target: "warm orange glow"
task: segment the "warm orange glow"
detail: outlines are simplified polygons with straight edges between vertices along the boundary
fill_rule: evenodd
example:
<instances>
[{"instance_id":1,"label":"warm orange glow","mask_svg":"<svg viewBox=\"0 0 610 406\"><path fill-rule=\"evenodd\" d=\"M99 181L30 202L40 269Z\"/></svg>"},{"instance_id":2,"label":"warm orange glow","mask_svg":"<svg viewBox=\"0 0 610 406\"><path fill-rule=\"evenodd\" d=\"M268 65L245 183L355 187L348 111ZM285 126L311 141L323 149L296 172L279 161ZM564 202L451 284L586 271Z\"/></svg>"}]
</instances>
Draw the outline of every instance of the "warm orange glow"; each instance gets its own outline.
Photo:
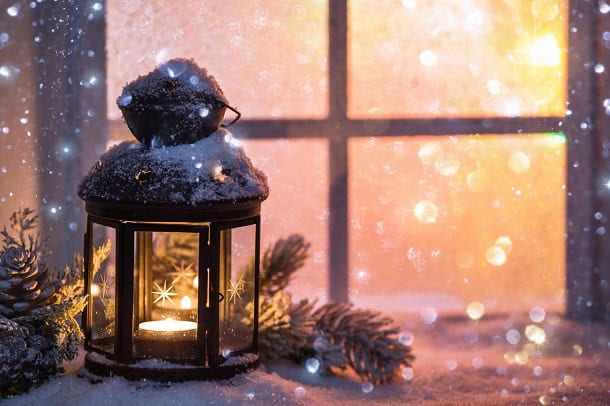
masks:
<instances>
[{"instance_id":1,"label":"warm orange glow","mask_svg":"<svg viewBox=\"0 0 610 406\"><path fill-rule=\"evenodd\" d=\"M214 167L214 179L219 182L223 182L225 181L227 177L226 175L222 173L223 169L222 165L218 165Z\"/></svg>"},{"instance_id":2,"label":"warm orange glow","mask_svg":"<svg viewBox=\"0 0 610 406\"><path fill-rule=\"evenodd\" d=\"M503 266L507 259L507 255L503 248L497 245L494 245L487 249L485 255L486 261L490 264L494 266Z\"/></svg>"},{"instance_id":3,"label":"warm orange glow","mask_svg":"<svg viewBox=\"0 0 610 406\"><path fill-rule=\"evenodd\" d=\"M96 297L100 296L101 292L101 289L99 285L95 283L93 283L90 288L90 292L92 296L92 297Z\"/></svg>"},{"instance_id":4,"label":"warm orange glow","mask_svg":"<svg viewBox=\"0 0 610 406\"><path fill-rule=\"evenodd\" d=\"M565 169L565 137L546 135L373 138L349 141L349 227L350 297L357 305L385 307L374 295L416 297L411 303L436 315L436 308L450 307L463 312L469 303L484 303L487 312L500 308L531 308L534 299L551 310L562 306L564 293ZM348 64L348 116L360 118L405 117L533 116L564 115L566 95L567 0L465 1L380 0L373 2L349 1ZM120 117L113 103L124 82L151 69L155 63L176 56L192 56L217 77L230 100L249 118L327 116L327 1L310 0L273 3L231 1L200 7L200 1L188 0L173 8L161 7L161 0L108 1L108 63L109 117ZM328 272L328 192L328 141L312 138L300 140L241 140L254 164L267 173L272 193L264 205L262 247L297 231L312 243L310 258L290 288L297 298L327 298ZM217 180L225 180L220 166ZM224 140L238 146L233 138Z\"/></svg>"},{"instance_id":5,"label":"warm orange glow","mask_svg":"<svg viewBox=\"0 0 610 406\"><path fill-rule=\"evenodd\" d=\"M547 34L531 43L527 50L528 62L534 66L551 67L558 66L561 62L561 57L562 51L557 42L555 36L551 34Z\"/></svg>"},{"instance_id":6,"label":"warm orange glow","mask_svg":"<svg viewBox=\"0 0 610 406\"><path fill-rule=\"evenodd\" d=\"M192 307L192 301L190 297L188 296L184 296L181 300L180 304L180 308L183 309L191 309Z\"/></svg>"},{"instance_id":7,"label":"warm orange glow","mask_svg":"<svg viewBox=\"0 0 610 406\"><path fill-rule=\"evenodd\" d=\"M515 173L518 174L524 173L528 171L530 167L530 160L528 156L524 153L519 151L512 153L509 158L508 163L509 168Z\"/></svg>"},{"instance_id":8,"label":"warm orange glow","mask_svg":"<svg viewBox=\"0 0 610 406\"><path fill-rule=\"evenodd\" d=\"M505 236L501 236L496 240L495 245L501 247L505 253L507 255L511 253L512 249L512 241L509 237Z\"/></svg>"},{"instance_id":9,"label":"warm orange glow","mask_svg":"<svg viewBox=\"0 0 610 406\"><path fill-rule=\"evenodd\" d=\"M311 244L310 255L303 268L296 273L289 289L296 300L302 298L326 300L328 296L328 168L328 141L313 138L296 140L247 140L243 141L247 153L255 165L266 173L271 191L269 197L263 204L263 214L261 218L261 247L266 248L280 238L285 238L294 233L302 234Z\"/></svg>"},{"instance_id":10,"label":"warm orange glow","mask_svg":"<svg viewBox=\"0 0 610 406\"><path fill-rule=\"evenodd\" d=\"M351 139L349 145L350 251L350 297L356 304L391 311L399 307L411 310L427 307L462 311L471 303L485 303L486 313L508 310L531 310L533 302L547 309L562 310L565 281L565 138L559 134L533 134L527 137L506 135L497 136L417 137ZM455 171L449 177L438 163L452 161ZM366 270L366 280L357 276Z\"/></svg>"},{"instance_id":11,"label":"warm orange glow","mask_svg":"<svg viewBox=\"0 0 610 406\"><path fill-rule=\"evenodd\" d=\"M415 205L414 213L416 218L423 223L435 223L438 216L438 208L432 201L422 200Z\"/></svg>"},{"instance_id":12,"label":"warm orange glow","mask_svg":"<svg viewBox=\"0 0 610 406\"><path fill-rule=\"evenodd\" d=\"M327 58L328 39L327 2L316 0L284 0L280 2L270 2L231 0L220 1L182 0L170 3L163 0L110 0L106 3L107 19L107 62L108 116L113 119L121 118L115 102L126 82L153 69L156 64L175 57L190 57L216 77L229 100L246 118L295 117L325 117L328 109Z\"/></svg>"},{"instance_id":13,"label":"warm orange glow","mask_svg":"<svg viewBox=\"0 0 610 406\"><path fill-rule=\"evenodd\" d=\"M349 2L348 63L348 115L355 118L386 117L495 116L532 116L563 115L566 101L566 63L568 7L568 0L525 0L503 1L475 0L439 0L429 1L403 0L400 8L395 0L357 1L353 0Z\"/></svg>"},{"instance_id":14,"label":"warm orange glow","mask_svg":"<svg viewBox=\"0 0 610 406\"><path fill-rule=\"evenodd\" d=\"M545 330L540 327L536 325L528 325L525 329L525 334L527 338L531 341L536 344L541 344L545 342L546 338L546 334Z\"/></svg>"}]
</instances>

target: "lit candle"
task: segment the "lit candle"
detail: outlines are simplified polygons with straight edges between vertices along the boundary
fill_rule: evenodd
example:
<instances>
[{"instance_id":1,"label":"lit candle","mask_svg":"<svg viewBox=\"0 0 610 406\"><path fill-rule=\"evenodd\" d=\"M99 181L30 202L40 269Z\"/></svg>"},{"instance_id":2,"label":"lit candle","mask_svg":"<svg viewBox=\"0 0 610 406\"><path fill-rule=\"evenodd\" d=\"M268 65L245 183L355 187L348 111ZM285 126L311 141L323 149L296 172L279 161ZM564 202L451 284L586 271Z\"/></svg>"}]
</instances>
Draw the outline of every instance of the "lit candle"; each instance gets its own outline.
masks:
<instances>
[{"instance_id":1,"label":"lit candle","mask_svg":"<svg viewBox=\"0 0 610 406\"><path fill-rule=\"evenodd\" d=\"M196 338L197 322L178 320L169 319L149 321L139 323L139 332L138 336L143 339L181 340L193 340Z\"/></svg>"},{"instance_id":2,"label":"lit candle","mask_svg":"<svg viewBox=\"0 0 610 406\"><path fill-rule=\"evenodd\" d=\"M173 304L168 302L164 304L158 303L154 306L152 316L153 319L164 319L185 320L189 320L193 321L196 320L197 306L197 300L193 299L189 296L183 296L179 302Z\"/></svg>"}]
</instances>

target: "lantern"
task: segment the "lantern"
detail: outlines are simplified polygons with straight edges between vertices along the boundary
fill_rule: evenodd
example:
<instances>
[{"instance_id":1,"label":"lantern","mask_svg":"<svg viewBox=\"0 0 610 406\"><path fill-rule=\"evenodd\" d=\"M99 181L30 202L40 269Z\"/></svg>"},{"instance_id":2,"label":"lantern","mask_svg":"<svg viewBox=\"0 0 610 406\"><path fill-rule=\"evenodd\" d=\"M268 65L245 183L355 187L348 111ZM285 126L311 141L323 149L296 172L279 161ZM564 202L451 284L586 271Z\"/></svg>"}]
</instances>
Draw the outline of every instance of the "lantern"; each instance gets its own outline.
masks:
<instances>
[{"instance_id":1,"label":"lantern","mask_svg":"<svg viewBox=\"0 0 610 406\"><path fill-rule=\"evenodd\" d=\"M259 360L257 352L260 215L261 203L269 194L264 174L254 168L242 149L228 131L200 120L200 124L188 129L187 134L198 133L197 137L186 137L190 143L182 143L166 131L180 126L171 123L163 132L149 136L154 142L124 142L105 153L81 182L78 195L84 200L88 215L85 239L85 287L89 300L84 316L87 354L84 366L97 375L121 375L129 379L149 379L165 381L227 378L256 366ZM169 117L172 121L189 109L198 114L210 103L209 85L204 88L205 94L182 88L211 79L191 61L178 60L177 65L162 65L146 77L142 77L124 88L132 92L126 104L125 89L117 102L122 109L133 104L135 110L157 111L161 128L165 110L171 107L172 91L192 91L187 110L180 104ZM137 83L152 76L159 76L164 96L162 109L153 103L144 109L140 108L143 99L152 97L139 91ZM150 92L159 91L148 82L145 88ZM143 128L136 123L128 121L129 128Z\"/></svg>"}]
</instances>

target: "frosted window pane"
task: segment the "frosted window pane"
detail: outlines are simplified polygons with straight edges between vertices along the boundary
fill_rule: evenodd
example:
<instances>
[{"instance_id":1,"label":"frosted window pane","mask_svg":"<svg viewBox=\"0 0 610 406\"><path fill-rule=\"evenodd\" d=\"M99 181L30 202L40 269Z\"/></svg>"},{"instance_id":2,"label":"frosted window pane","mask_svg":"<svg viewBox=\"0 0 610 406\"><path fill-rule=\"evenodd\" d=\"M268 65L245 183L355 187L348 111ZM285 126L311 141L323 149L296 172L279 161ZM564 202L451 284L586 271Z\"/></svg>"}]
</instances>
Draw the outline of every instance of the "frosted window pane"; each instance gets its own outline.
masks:
<instances>
[{"instance_id":1,"label":"frosted window pane","mask_svg":"<svg viewBox=\"0 0 610 406\"><path fill-rule=\"evenodd\" d=\"M470 301L480 301L490 310L519 310L536 305L562 310L565 280L565 137L557 134L527 136L402 137L395 139L352 139L349 144L350 170L349 192L350 202L350 298L359 305L390 310L416 310L428 306L438 309L464 310Z\"/></svg>"},{"instance_id":2,"label":"frosted window pane","mask_svg":"<svg viewBox=\"0 0 610 406\"><path fill-rule=\"evenodd\" d=\"M262 204L261 227L261 252L281 238L285 238L294 233L298 233L311 243L310 252L311 256L303 268L299 270L288 289L295 299L305 298L326 300L327 294L328 276L328 143L325 139L302 139L298 140L250 140L243 142L249 156L255 165L267 174L271 191L269 198Z\"/></svg>"},{"instance_id":3,"label":"frosted window pane","mask_svg":"<svg viewBox=\"0 0 610 406\"><path fill-rule=\"evenodd\" d=\"M401 1L380 0L376 1L349 1L349 58L348 114L352 117L525 116L563 116L566 98L566 53L568 14L568 0L521 0L509 1L467 0Z\"/></svg>"},{"instance_id":4,"label":"frosted window pane","mask_svg":"<svg viewBox=\"0 0 610 406\"><path fill-rule=\"evenodd\" d=\"M169 3L161 0L109 0L107 4L108 112L110 119L121 118L115 102L124 84L149 71L159 62L175 57L193 57L199 65L207 68L218 80L229 100L246 118L293 117L324 117L327 113L327 3L314 0L293 0L274 2L229 0L221 1L183 0Z\"/></svg>"}]
</instances>

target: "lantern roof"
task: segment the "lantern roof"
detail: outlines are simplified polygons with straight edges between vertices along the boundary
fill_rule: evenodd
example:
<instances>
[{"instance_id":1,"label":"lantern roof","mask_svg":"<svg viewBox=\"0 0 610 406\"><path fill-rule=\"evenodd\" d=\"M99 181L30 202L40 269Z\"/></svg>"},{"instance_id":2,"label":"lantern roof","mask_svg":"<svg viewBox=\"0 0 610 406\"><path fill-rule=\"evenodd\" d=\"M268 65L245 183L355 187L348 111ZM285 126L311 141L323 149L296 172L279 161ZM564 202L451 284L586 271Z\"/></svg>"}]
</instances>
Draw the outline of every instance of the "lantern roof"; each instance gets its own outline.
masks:
<instances>
[{"instance_id":1,"label":"lantern roof","mask_svg":"<svg viewBox=\"0 0 610 406\"><path fill-rule=\"evenodd\" d=\"M221 128L208 137L191 144L183 144L158 148L150 148L143 144L135 142L124 142L113 147L101 156L97 162L82 180L78 188L78 196L87 201L95 201L121 203L164 205L216 206L234 205L239 203L261 201L267 198L269 190L265 174L253 166L243 149L228 130Z\"/></svg>"},{"instance_id":2,"label":"lantern roof","mask_svg":"<svg viewBox=\"0 0 610 406\"><path fill-rule=\"evenodd\" d=\"M169 105L193 111L193 104L205 106L211 109L216 106L229 104L228 100L214 77L204 68L197 65L193 59L176 58L159 65L146 75L142 75L126 85L117 100L117 104L122 111L129 110L146 110L150 109L163 110Z\"/></svg>"}]
</instances>

